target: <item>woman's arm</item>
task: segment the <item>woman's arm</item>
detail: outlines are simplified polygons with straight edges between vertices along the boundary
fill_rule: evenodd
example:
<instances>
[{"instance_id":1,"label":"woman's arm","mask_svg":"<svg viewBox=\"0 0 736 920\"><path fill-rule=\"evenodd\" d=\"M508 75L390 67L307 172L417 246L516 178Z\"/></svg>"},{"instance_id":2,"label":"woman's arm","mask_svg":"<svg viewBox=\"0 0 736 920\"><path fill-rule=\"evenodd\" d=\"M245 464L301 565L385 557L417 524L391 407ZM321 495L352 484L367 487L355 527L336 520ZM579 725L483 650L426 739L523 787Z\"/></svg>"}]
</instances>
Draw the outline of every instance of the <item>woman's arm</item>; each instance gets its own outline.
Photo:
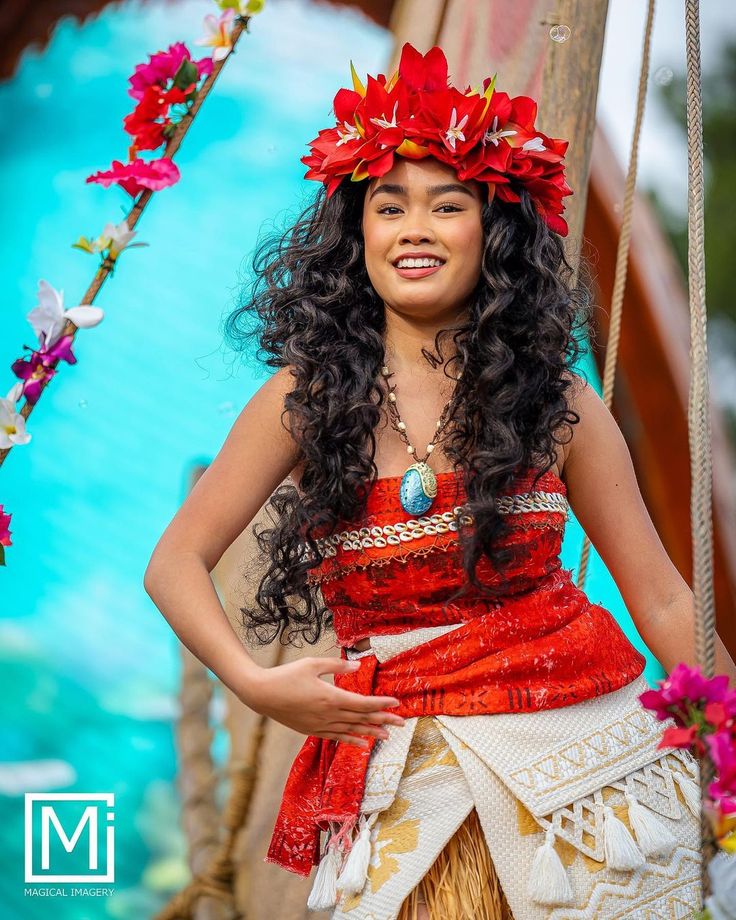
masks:
<instances>
[{"instance_id":1,"label":"woman's arm","mask_svg":"<svg viewBox=\"0 0 736 920\"><path fill-rule=\"evenodd\" d=\"M210 574L225 551L247 527L268 498L295 466L298 452L295 442L281 420L285 396L291 387L288 367L270 377L241 412L218 455L201 476L156 545L145 572L144 587L183 644L249 707L303 733L365 745L358 735L387 736L383 723L402 724L402 718L382 710L399 704L390 697L368 697L342 690L320 679L322 675L352 671L358 664L335 659L306 658L268 670L255 664L234 631L218 597Z\"/></svg>"},{"instance_id":2,"label":"woman's arm","mask_svg":"<svg viewBox=\"0 0 736 920\"><path fill-rule=\"evenodd\" d=\"M680 660L691 666L696 664L694 633L694 604L692 592L669 557L650 518L639 489L627 444L615 420L593 388L577 377L571 406L580 416L580 422L573 427L573 436L567 445L563 473L571 508L613 577L641 637L668 673ZM719 637L716 637L715 671L736 680L736 666Z\"/></svg>"}]
</instances>

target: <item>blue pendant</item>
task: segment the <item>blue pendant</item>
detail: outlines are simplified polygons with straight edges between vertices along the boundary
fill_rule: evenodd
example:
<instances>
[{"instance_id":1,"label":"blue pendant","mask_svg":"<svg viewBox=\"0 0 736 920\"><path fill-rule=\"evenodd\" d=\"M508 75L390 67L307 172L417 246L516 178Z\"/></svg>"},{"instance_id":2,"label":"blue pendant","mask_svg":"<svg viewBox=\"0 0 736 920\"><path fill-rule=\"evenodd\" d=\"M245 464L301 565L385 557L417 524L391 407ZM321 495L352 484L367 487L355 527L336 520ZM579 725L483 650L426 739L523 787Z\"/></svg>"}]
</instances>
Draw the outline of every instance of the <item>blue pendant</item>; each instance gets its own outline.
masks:
<instances>
[{"instance_id":1,"label":"blue pendant","mask_svg":"<svg viewBox=\"0 0 736 920\"><path fill-rule=\"evenodd\" d=\"M423 460L409 467L402 477L400 489L400 497L401 505L407 513L414 515L422 515L430 508L437 494L437 482L434 472Z\"/></svg>"}]
</instances>

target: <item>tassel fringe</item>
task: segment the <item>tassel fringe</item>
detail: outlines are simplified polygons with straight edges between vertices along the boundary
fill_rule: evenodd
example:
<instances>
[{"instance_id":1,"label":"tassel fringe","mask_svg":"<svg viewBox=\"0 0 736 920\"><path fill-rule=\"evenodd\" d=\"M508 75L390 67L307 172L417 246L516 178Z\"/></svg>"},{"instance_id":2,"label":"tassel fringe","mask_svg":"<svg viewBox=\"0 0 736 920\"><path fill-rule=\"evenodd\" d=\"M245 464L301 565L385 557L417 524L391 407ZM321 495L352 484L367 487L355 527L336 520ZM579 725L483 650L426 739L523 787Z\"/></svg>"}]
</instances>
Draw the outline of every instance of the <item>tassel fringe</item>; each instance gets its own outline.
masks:
<instances>
[{"instance_id":1,"label":"tassel fringe","mask_svg":"<svg viewBox=\"0 0 736 920\"><path fill-rule=\"evenodd\" d=\"M332 845L332 839L319 864L313 885L307 903L308 909L312 911L320 911L334 908L337 902L337 880L340 867L341 855L337 847Z\"/></svg>"},{"instance_id":2,"label":"tassel fringe","mask_svg":"<svg viewBox=\"0 0 736 920\"><path fill-rule=\"evenodd\" d=\"M621 870L631 870L639 867L646 862L644 854L635 841L622 821L618 819L610 806L604 804L604 849L606 862L612 869Z\"/></svg>"},{"instance_id":3,"label":"tassel fringe","mask_svg":"<svg viewBox=\"0 0 736 920\"><path fill-rule=\"evenodd\" d=\"M352 845L344 866L336 884L337 889L346 894L355 894L362 891L366 883L371 854L371 830L379 813L374 813L368 819L363 815L360 820L360 830L357 838Z\"/></svg>"},{"instance_id":4,"label":"tassel fringe","mask_svg":"<svg viewBox=\"0 0 736 920\"><path fill-rule=\"evenodd\" d=\"M679 786L685 800L687 806L693 816L700 819L701 803L701 796L699 784L679 770L673 771L675 780Z\"/></svg>"},{"instance_id":5,"label":"tassel fringe","mask_svg":"<svg viewBox=\"0 0 736 920\"><path fill-rule=\"evenodd\" d=\"M566 870L554 847L555 836L553 828L549 827L546 832L545 841L536 851L530 871L527 892L531 899L540 904L549 906L570 904L573 900L573 893Z\"/></svg>"},{"instance_id":6,"label":"tassel fringe","mask_svg":"<svg viewBox=\"0 0 736 920\"><path fill-rule=\"evenodd\" d=\"M629 822L635 835L637 844L645 856L666 856L677 846L677 840L667 827L660 821L652 811L637 800L632 794L627 792L626 799L628 806Z\"/></svg>"}]
</instances>

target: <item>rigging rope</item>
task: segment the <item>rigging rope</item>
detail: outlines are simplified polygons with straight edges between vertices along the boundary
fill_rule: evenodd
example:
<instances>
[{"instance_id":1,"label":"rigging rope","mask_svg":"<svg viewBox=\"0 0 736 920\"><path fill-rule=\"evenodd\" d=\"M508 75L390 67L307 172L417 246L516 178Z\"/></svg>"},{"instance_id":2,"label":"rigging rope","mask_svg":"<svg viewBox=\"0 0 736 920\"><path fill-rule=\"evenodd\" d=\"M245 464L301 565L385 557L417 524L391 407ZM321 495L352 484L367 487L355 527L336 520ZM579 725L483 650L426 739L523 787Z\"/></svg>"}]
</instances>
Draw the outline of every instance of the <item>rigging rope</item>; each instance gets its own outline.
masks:
<instances>
[{"instance_id":1,"label":"rigging rope","mask_svg":"<svg viewBox=\"0 0 736 920\"><path fill-rule=\"evenodd\" d=\"M654 0L649 0L643 45L637 100L635 121L630 151L629 165L624 188L622 221L617 249L608 338L605 357L602 386L602 400L609 410L612 406L623 310L633 218L634 196L636 185L640 139L644 113L650 64L650 54L655 6ZM581 553L577 584L582 589L586 577L591 546L589 537L585 533Z\"/></svg>"}]
</instances>

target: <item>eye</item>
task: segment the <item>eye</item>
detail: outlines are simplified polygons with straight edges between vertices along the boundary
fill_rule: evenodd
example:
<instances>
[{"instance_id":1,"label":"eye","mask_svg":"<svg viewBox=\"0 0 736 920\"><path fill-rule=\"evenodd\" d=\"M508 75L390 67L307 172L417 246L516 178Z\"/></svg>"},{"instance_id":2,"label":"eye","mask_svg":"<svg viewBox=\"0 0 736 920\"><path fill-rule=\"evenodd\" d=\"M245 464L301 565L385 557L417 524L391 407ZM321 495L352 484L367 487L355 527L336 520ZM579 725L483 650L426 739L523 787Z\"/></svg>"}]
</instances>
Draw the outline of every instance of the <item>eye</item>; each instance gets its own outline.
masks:
<instances>
[{"instance_id":1,"label":"eye","mask_svg":"<svg viewBox=\"0 0 736 920\"><path fill-rule=\"evenodd\" d=\"M462 211L463 209L455 204L445 203L436 208L437 211L448 213ZM400 211L399 206L385 205L377 209L377 213L382 214L392 212ZM445 211L445 209L449 209L449 211Z\"/></svg>"}]
</instances>

